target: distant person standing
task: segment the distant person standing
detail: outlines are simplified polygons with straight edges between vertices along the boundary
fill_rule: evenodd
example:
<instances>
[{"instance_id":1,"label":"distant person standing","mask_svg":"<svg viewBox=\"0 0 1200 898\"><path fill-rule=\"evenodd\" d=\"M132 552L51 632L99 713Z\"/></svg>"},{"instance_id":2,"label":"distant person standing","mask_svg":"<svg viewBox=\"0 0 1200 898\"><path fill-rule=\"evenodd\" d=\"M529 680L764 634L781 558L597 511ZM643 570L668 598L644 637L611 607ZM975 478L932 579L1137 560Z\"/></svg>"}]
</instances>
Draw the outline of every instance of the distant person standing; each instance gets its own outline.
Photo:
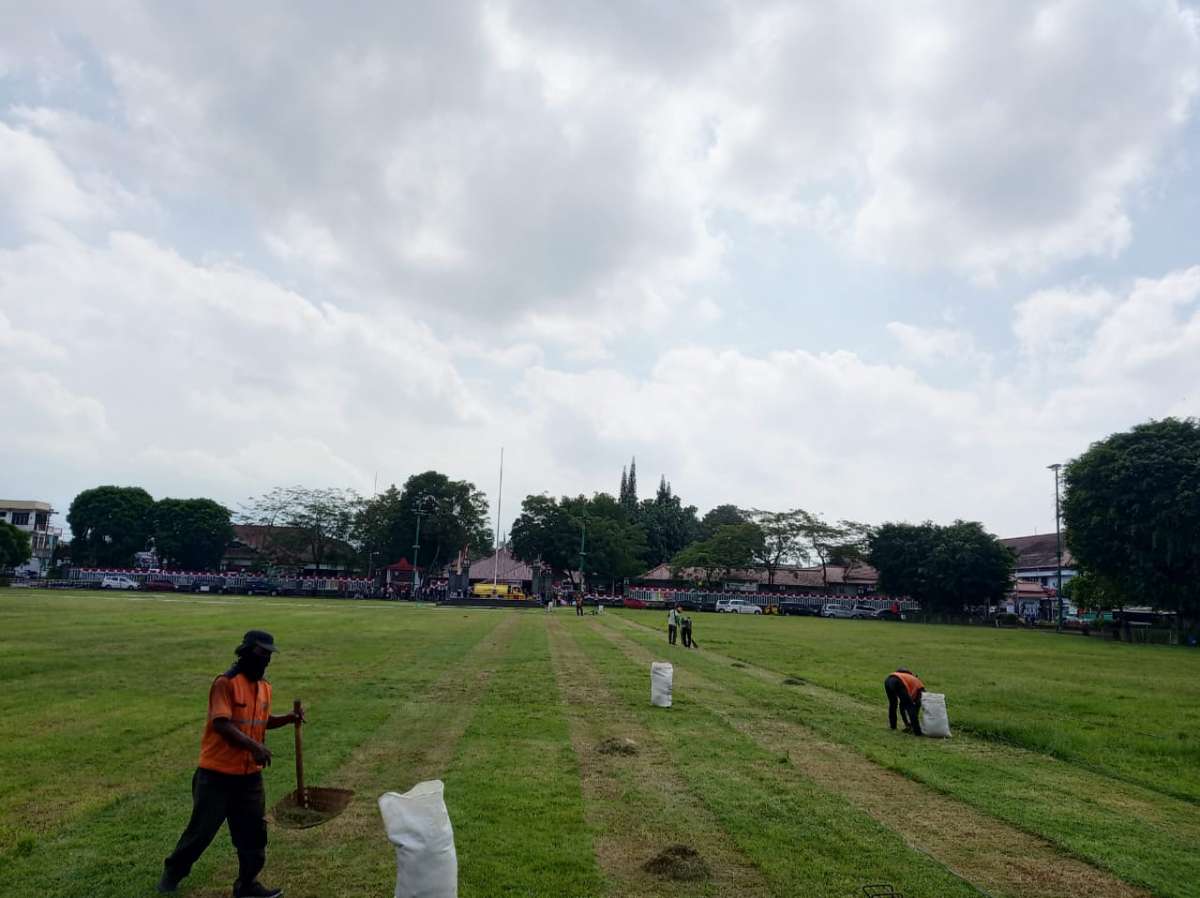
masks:
<instances>
[{"instance_id":1,"label":"distant person standing","mask_svg":"<svg viewBox=\"0 0 1200 898\"><path fill-rule=\"evenodd\" d=\"M265 745L265 731L304 721L304 714L270 715L272 687L263 677L276 647L271 634L260 630L247 631L235 652L239 660L212 683L198 766L192 780L193 806L190 819L173 852L167 857L157 889L161 893L174 893L225 822L238 857L239 871L232 892L234 898L278 898L283 890L262 886L256 879L266 860L267 828L262 769L271 763L272 755Z\"/></svg>"},{"instance_id":2,"label":"distant person standing","mask_svg":"<svg viewBox=\"0 0 1200 898\"><path fill-rule=\"evenodd\" d=\"M577 592L575 596L575 604L577 616L584 616L584 604L582 592Z\"/></svg>"},{"instance_id":3,"label":"distant person standing","mask_svg":"<svg viewBox=\"0 0 1200 898\"><path fill-rule=\"evenodd\" d=\"M906 668L900 668L885 679L884 686L889 704L889 725L894 731L897 727L897 707L899 706L901 718L905 725L905 729L920 737L919 713L922 693L926 690L923 682L914 674Z\"/></svg>"},{"instance_id":4,"label":"distant person standing","mask_svg":"<svg viewBox=\"0 0 1200 898\"><path fill-rule=\"evenodd\" d=\"M668 638L670 646L676 644L679 619L680 618L678 606L674 606L669 609L667 620L668 622Z\"/></svg>"},{"instance_id":5,"label":"distant person standing","mask_svg":"<svg viewBox=\"0 0 1200 898\"><path fill-rule=\"evenodd\" d=\"M692 630L692 619L689 617L683 617L681 621L680 628L681 637L684 647L689 649L693 647Z\"/></svg>"}]
</instances>

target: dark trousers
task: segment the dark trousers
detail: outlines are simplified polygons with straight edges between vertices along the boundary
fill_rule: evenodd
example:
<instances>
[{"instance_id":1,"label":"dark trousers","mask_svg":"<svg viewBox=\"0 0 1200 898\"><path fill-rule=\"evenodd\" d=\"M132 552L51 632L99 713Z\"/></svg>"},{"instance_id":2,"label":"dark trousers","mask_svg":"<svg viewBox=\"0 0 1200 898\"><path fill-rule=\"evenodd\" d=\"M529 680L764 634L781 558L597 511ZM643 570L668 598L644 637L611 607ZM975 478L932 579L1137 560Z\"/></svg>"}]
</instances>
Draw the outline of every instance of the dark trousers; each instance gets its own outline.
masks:
<instances>
[{"instance_id":1,"label":"dark trousers","mask_svg":"<svg viewBox=\"0 0 1200 898\"><path fill-rule=\"evenodd\" d=\"M684 627L682 630L682 641L684 646L690 648L692 644L691 631L690 627Z\"/></svg>"},{"instance_id":2,"label":"dark trousers","mask_svg":"<svg viewBox=\"0 0 1200 898\"><path fill-rule=\"evenodd\" d=\"M897 728L897 707L899 706L901 718L904 723L912 728L913 733L917 735L921 734L918 716L918 706L911 698L901 679L894 676L888 676L883 683L889 701L889 725L892 730Z\"/></svg>"},{"instance_id":3,"label":"dark trousers","mask_svg":"<svg viewBox=\"0 0 1200 898\"><path fill-rule=\"evenodd\" d=\"M267 839L267 826L265 818L265 793L261 774L233 775L198 768L192 779L193 808L190 819L173 852L164 862L166 874L174 883L184 879L216 835L223 823L228 822L231 839L239 859L239 881L248 884L253 882L265 864Z\"/></svg>"},{"instance_id":4,"label":"dark trousers","mask_svg":"<svg viewBox=\"0 0 1200 898\"><path fill-rule=\"evenodd\" d=\"M673 645L676 644L677 630L676 625L668 625L668 632L669 644Z\"/></svg>"},{"instance_id":5,"label":"dark trousers","mask_svg":"<svg viewBox=\"0 0 1200 898\"><path fill-rule=\"evenodd\" d=\"M577 616L584 616L583 604L577 604L576 606Z\"/></svg>"}]
</instances>

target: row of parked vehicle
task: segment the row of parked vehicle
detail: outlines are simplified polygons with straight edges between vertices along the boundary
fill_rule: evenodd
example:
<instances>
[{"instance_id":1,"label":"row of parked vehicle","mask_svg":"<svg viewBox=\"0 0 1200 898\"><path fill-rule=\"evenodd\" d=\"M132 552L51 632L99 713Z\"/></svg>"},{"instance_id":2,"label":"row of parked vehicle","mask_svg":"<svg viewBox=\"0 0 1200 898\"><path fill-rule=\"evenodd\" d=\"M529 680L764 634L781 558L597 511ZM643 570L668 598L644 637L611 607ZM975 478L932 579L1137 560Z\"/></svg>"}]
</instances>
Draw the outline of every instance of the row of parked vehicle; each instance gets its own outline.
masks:
<instances>
[{"instance_id":1,"label":"row of parked vehicle","mask_svg":"<svg viewBox=\"0 0 1200 898\"><path fill-rule=\"evenodd\" d=\"M873 606L862 604L848 605L837 603L817 604L806 602L784 600L778 603L778 612L782 615L792 615L847 619L902 620L902 614L887 608L880 609ZM721 613L763 614L763 609L760 605L741 598L720 599L716 604L716 612Z\"/></svg>"},{"instance_id":2,"label":"row of parked vehicle","mask_svg":"<svg viewBox=\"0 0 1200 898\"><path fill-rule=\"evenodd\" d=\"M308 595L318 591L311 588L307 588L298 581L273 581L266 578L231 581L219 576L196 576L187 581L149 578L141 582L124 575L110 575L102 578L99 584L101 589L112 590L138 590L150 592L180 592L257 595ZM355 594L362 591L362 587L356 587Z\"/></svg>"}]
</instances>

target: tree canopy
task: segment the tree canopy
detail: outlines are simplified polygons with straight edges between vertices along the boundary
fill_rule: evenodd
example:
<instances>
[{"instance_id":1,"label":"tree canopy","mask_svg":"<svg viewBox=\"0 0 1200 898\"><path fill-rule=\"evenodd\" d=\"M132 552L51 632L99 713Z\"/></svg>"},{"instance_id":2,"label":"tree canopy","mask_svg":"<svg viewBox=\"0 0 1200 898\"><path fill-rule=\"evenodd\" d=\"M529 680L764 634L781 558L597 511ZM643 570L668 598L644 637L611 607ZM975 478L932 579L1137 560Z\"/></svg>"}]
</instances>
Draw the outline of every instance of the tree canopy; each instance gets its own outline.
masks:
<instances>
[{"instance_id":1,"label":"tree canopy","mask_svg":"<svg viewBox=\"0 0 1200 898\"><path fill-rule=\"evenodd\" d=\"M763 550L763 534L760 528L751 522L720 525L707 539L696 541L676 554L671 561L672 578L684 579L683 573L690 569L700 570L705 583L713 582L735 570L749 567Z\"/></svg>"},{"instance_id":2,"label":"tree canopy","mask_svg":"<svg viewBox=\"0 0 1200 898\"><path fill-rule=\"evenodd\" d=\"M276 488L248 502L240 516L242 522L269 528L268 539L264 541L263 549L271 563L289 566L311 563L319 570L323 565L348 564L353 560L347 553L354 515L359 499L355 491L337 488L310 488L294 486Z\"/></svg>"},{"instance_id":3,"label":"tree canopy","mask_svg":"<svg viewBox=\"0 0 1200 898\"><path fill-rule=\"evenodd\" d=\"M634 576L644 569L647 550L645 534L641 527L632 521L619 500L606 493L597 493L590 499L584 496L554 498L544 495L527 495L511 532L511 546L515 557L528 563L540 562L566 574L575 582L575 571L579 570L581 543L583 550L583 570L587 576L616 580Z\"/></svg>"},{"instance_id":4,"label":"tree canopy","mask_svg":"<svg viewBox=\"0 0 1200 898\"><path fill-rule=\"evenodd\" d=\"M647 551L644 560L646 567L652 567L670 559L681 550L699 538L700 528L695 506L684 506L680 498L672 492L670 485L663 476L654 498L645 500L641 503L633 520L641 526L645 533Z\"/></svg>"},{"instance_id":5,"label":"tree canopy","mask_svg":"<svg viewBox=\"0 0 1200 898\"><path fill-rule=\"evenodd\" d=\"M76 496L68 509L67 519L73 534L72 546L73 560L79 564L112 567L122 567L130 564L135 553L145 550L153 531L154 500L148 492L139 487L122 487L107 485L85 490Z\"/></svg>"},{"instance_id":6,"label":"tree canopy","mask_svg":"<svg viewBox=\"0 0 1200 898\"><path fill-rule=\"evenodd\" d=\"M809 551L804 541L809 525L809 514L801 509L779 512L752 509L743 513L751 522L758 526L762 534L762 541L755 551L755 560L767 570L768 583L773 585L779 567L786 563L802 563L808 559Z\"/></svg>"},{"instance_id":7,"label":"tree canopy","mask_svg":"<svg viewBox=\"0 0 1200 898\"><path fill-rule=\"evenodd\" d=\"M742 524L748 522L746 514L734 504L721 504L708 511L699 521L699 539L709 539L720 526Z\"/></svg>"},{"instance_id":8,"label":"tree canopy","mask_svg":"<svg viewBox=\"0 0 1200 898\"><path fill-rule=\"evenodd\" d=\"M907 595L920 602L924 609L936 612L957 612L969 605L990 605L999 602L1011 588L1014 565L1014 554L979 523L960 520L951 525L888 523L876 528L868 537L868 559L879 572L879 591L896 595Z\"/></svg>"},{"instance_id":9,"label":"tree canopy","mask_svg":"<svg viewBox=\"0 0 1200 898\"><path fill-rule=\"evenodd\" d=\"M191 570L209 570L217 567L234 534L231 524L231 513L229 509L210 499L203 498L181 499L166 498L155 503L152 512L154 544L164 564Z\"/></svg>"},{"instance_id":10,"label":"tree canopy","mask_svg":"<svg viewBox=\"0 0 1200 898\"><path fill-rule=\"evenodd\" d=\"M0 569L11 568L24 564L31 556L31 542L29 534L21 529L5 521L0 523Z\"/></svg>"},{"instance_id":11,"label":"tree canopy","mask_svg":"<svg viewBox=\"0 0 1200 898\"><path fill-rule=\"evenodd\" d=\"M1146 605L1179 612L1183 618L1195 619L1200 611L1200 421L1168 418L1143 424L1098 442L1065 467L1063 510L1067 544L1082 570L1094 574L1108 591L1120 594L1119 604Z\"/></svg>"}]
</instances>

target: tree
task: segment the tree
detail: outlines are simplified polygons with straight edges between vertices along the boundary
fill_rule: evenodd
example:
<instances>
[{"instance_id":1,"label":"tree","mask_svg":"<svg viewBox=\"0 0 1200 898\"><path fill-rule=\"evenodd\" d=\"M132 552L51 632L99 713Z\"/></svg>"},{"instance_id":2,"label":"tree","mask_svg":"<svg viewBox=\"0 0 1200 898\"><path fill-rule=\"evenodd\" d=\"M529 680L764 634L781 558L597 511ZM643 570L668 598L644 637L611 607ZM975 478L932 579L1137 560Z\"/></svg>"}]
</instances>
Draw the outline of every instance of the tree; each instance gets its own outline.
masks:
<instances>
[{"instance_id":1,"label":"tree","mask_svg":"<svg viewBox=\"0 0 1200 898\"><path fill-rule=\"evenodd\" d=\"M684 579L680 576L689 569L702 570L704 582L713 582L721 576L727 576L735 570L749 567L762 550L763 534L756 524L748 523L721 525L709 539L695 542L677 553L671 560L672 579Z\"/></svg>"},{"instance_id":2,"label":"tree","mask_svg":"<svg viewBox=\"0 0 1200 898\"><path fill-rule=\"evenodd\" d=\"M229 509L210 499L201 498L185 499L167 499L156 501L153 510L153 535L156 548L163 562L188 570L207 570L217 568L224 552L234 537Z\"/></svg>"},{"instance_id":3,"label":"tree","mask_svg":"<svg viewBox=\"0 0 1200 898\"><path fill-rule=\"evenodd\" d=\"M937 526L930 522L918 524L887 523L869 535L869 561L879 572L879 590L885 593L910 596L921 603L924 610L958 612L968 605L990 605L999 602L1011 589L1014 564L1014 554L979 523L959 521L949 526Z\"/></svg>"},{"instance_id":4,"label":"tree","mask_svg":"<svg viewBox=\"0 0 1200 898\"><path fill-rule=\"evenodd\" d=\"M1180 626L1200 613L1200 421L1169 418L1144 424L1096 443L1065 467L1063 510L1067 544L1082 570L1096 575L1108 590L1120 593L1124 604L1146 605L1178 612Z\"/></svg>"},{"instance_id":5,"label":"tree","mask_svg":"<svg viewBox=\"0 0 1200 898\"><path fill-rule=\"evenodd\" d=\"M764 538L754 557L767 571L769 585L773 585L780 564L791 562L798 563L808 560L808 551L803 541L809 517L801 508L783 512L775 512L753 509L744 512L745 516L760 528Z\"/></svg>"},{"instance_id":6,"label":"tree","mask_svg":"<svg viewBox=\"0 0 1200 898\"><path fill-rule=\"evenodd\" d=\"M605 579L616 580L636 575L644 568L647 549L644 530L631 520L618 499L606 493L597 493L590 499L584 496L566 497L557 500L544 495L527 497L522 503L522 511L512 527L511 544L515 557L528 563L542 562L567 575L575 583L574 571L580 568L581 540L584 550L582 570L585 576L592 575Z\"/></svg>"},{"instance_id":7,"label":"tree","mask_svg":"<svg viewBox=\"0 0 1200 898\"><path fill-rule=\"evenodd\" d=\"M70 505L67 519L73 534L72 548L74 560L76 564L110 567L129 566L135 553L145 550L153 531L154 500L144 489L137 487L122 487L107 485L86 490L77 495Z\"/></svg>"},{"instance_id":8,"label":"tree","mask_svg":"<svg viewBox=\"0 0 1200 898\"><path fill-rule=\"evenodd\" d=\"M32 556L30 536L27 532L7 522L0 522L0 570L16 567L25 563Z\"/></svg>"},{"instance_id":9,"label":"tree","mask_svg":"<svg viewBox=\"0 0 1200 898\"><path fill-rule=\"evenodd\" d=\"M407 541L408 548L401 555L411 555L417 528L417 514L421 512L419 557L410 559L421 568L439 568L451 562L464 548L470 557L482 557L493 551L493 538L489 519L489 504L485 495L471 482L452 480L445 474L433 470L410 476L406 481L400 495L398 516L394 519L394 531L399 542Z\"/></svg>"},{"instance_id":10,"label":"tree","mask_svg":"<svg viewBox=\"0 0 1200 898\"><path fill-rule=\"evenodd\" d=\"M1105 611L1119 609L1124 605L1120 590L1104 577L1091 571L1083 571L1065 582L1063 586L1063 595L1082 609L1090 611Z\"/></svg>"},{"instance_id":11,"label":"tree","mask_svg":"<svg viewBox=\"0 0 1200 898\"><path fill-rule=\"evenodd\" d=\"M639 502L638 498L636 464L636 458L632 458L628 473L623 468L620 491L618 495L618 502L632 521L636 517Z\"/></svg>"},{"instance_id":12,"label":"tree","mask_svg":"<svg viewBox=\"0 0 1200 898\"><path fill-rule=\"evenodd\" d=\"M655 499L642 501L635 520L644 530L647 544L646 565L652 567L670 559L680 551L699 538L700 528L695 506L683 506L681 499L672 493L670 484L662 477Z\"/></svg>"},{"instance_id":13,"label":"tree","mask_svg":"<svg viewBox=\"0 0 1200 898\"><path fill-rule=\"evenodd\" d=\"M843 520L835 524L826 522L817 514L805 513L803 539L809 554L816 557L821 568L823 584L828 587L828 566L833 565L848 567L865 559L866 545L869 529L864 525L853 521Z\"/></svg>"},{"instance_id":14,"label":"tree","mask_svg":"<svg viewBox=\"0 0 1200 898\"><path fill-rule=\"evenodd\" d=\"M721 504L708 511L699 521L699 538L705 540L711 538L719 527L725 525L733 525L747 523L748 519L743 511L733 504Z\"/></svg>"},{"instance_id":15,"label":"tree","mask_svg":"<svg viewBox=\"0 0 1200 898\"><path fill-rule=\"evenodd\" d=\"M251 499L240 516L242 522L270 528L263 545L269 561L279 565L306 565L311 562L319 574L322 565L352 563L353 557L348 548L355 511L361 499L352 489L294 487L278 487L259 497Z\"/></svg>"}]
</instances>

